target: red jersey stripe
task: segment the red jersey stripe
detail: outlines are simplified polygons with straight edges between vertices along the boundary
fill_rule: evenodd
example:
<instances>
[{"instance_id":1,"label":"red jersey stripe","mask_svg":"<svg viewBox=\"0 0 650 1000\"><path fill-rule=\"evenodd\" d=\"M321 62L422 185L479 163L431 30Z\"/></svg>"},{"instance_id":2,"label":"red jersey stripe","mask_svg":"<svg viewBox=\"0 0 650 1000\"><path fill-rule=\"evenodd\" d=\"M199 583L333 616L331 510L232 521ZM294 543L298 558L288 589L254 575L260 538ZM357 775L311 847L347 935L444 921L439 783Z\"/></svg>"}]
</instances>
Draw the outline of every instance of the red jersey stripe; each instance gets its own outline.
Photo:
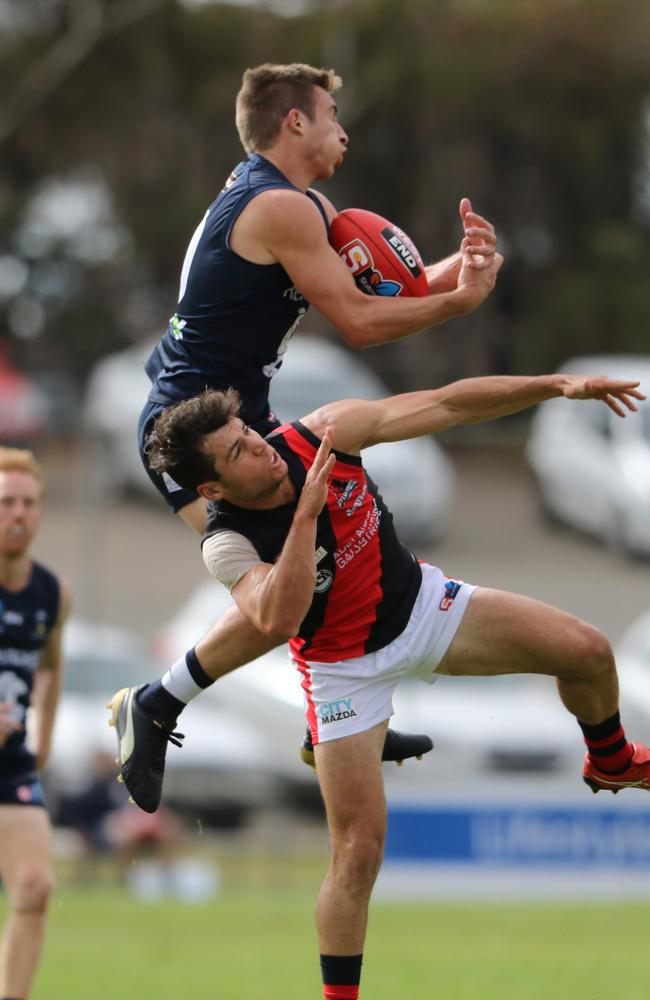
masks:
<instances>
[{"instance_id":1,"label":"red jersey stripe","mask_svg":"<svg viewBox=\"0 0 650 1000\"><path fill-rule=\"evenodd\" d=\"M377 608L383 597L381 552L379 532L380 511L370 490L361 462L338 455L332 472L327 502L327 508L336 545L334 556L336 571L335 582L330 592L324 617L311 640L308 655L311 660L328 662L364 655L370 629L376 620ZM283 435L306 469L310 468L317 450L313 443L292 428ZM292 652L296 653L301 645L300 640L292 640Z\"/></svg>"},{"instance_id":2,"label":"red jersey stripe","mask_svg":"<svg viewBox=\"0 0 650 1000\"><path fill-rule=\"evenodd\" d=\"M294 653L294 657L298 670L302 674L301 685L305 691L307 703L307 710L306 715L312 738L313 746L319 742L317 718L315 707L313 701L311 687L312 681L310 667L306 660L297 653Z\"/></svg>"}]
</instances>

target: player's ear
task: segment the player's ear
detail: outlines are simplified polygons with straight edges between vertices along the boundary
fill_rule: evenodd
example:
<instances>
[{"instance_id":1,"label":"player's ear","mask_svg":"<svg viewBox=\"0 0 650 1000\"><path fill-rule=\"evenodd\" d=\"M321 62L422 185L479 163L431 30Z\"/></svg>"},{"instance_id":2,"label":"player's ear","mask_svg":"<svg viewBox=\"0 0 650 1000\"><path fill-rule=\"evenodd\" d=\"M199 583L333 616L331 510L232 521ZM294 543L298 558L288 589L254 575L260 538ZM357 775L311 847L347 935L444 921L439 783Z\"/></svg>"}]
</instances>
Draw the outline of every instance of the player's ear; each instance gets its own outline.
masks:
<instances>
[{"instance_id":1,"label":"player's ear","mask_svg":"<svg viewBox=\"0 0 650 1000\"><path fill-rule=\"evenodd\" d=\"M303 113L298 109L292 107L286 116L285 120L290 132L297 134L302 133L303 129Z\"/></svg>"},{"instance_id":2,"label":"player's ear","mask_svg":"<svg viewBox=\"0 0 650 1000\"><path fill-rule=\"evenodd\" d=\"M198 485L197 490L200 496L209 501L219 501L223 496L223 491L219 481L209 481Z\"/></svg>"}]
</instances>

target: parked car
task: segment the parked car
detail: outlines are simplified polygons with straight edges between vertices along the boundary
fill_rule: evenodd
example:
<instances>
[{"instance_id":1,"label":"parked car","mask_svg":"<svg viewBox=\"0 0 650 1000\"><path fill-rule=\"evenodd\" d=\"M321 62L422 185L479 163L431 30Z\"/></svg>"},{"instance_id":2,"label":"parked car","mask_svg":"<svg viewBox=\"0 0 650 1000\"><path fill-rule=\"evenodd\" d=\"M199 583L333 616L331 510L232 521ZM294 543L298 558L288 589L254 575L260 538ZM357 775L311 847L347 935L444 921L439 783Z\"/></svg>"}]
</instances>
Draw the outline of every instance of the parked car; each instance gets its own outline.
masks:
<instances>
[{"instance_id":1,"label":"parked car","mask_svg":"<svg viewBox=\"0 0 650 1000\"><path fill-rule=\"evenodd\" d=\"M139 417L150 388L150 382L144 370L144 364L155 343L148 340L107 356L97 362L90 374L86 387L84 406L84 428L89 438L91 465L95 486L107 496L118 497L130 490L154 499L157 494L142 465L137 444L137 426Z\"/></svg>"},{"instance_id":2,"label":"parked car","mask_svg":"<svg viewBox=\"0 0 650 1000\"><path fill-rule=\"evenodd\" d=\"M650 609L636 620L626 631L616 646L615 650L619 674L622 719L631 738L637 738L646 744L650 744Z\"/></svg>"},{"instance_id":3,"label":"parked car","mask_svg":"<svg viewBox=\"0 0 650 1000\"><path fill-rule=\"evenodd\" d=\"M409 762L401 770L386 764L384 771L388 789L400 794L425 787L429 792L457 787L470 780L485 785L518 777L540 784L558 781L563 775L572 787L579 778L584 747L576 722L561 705L553 680L547 677L513 675L490 678L441 678L430 688L410 678L400 684L394 697L395 715L390 725L401 729L430 734L435 748L421 763ZM300 677L290 661L287 646L283 645L220 679L198 698L206 707L219 706L246 718L254 725L267 755L281 768L296 797L314 793L313 777L298 756L297 749L306 725ZM156 643L162 669L198 641L233 601L225 588L211 579L198 587L160 633ZM187 746L195 737L187 721Z\"/></svg>"},{"instance_id":4,"label":"parked car","mask_svg":"<svg viewBox=\"0 0 650 1000\"><path fill-rule=\"evenodd\" d=\"M409 761L401 768L386 764L383 771L390 801L424 801L473 797L477 801L498 801L499 796L574 801L592 804L580 777L585 746L577 722L562 705L553 678L533 675L504 675L492 677L440 677L431 688L409 678L400 683L394 695L393 728L430 734L435 748L420 762ZM210 717L212 713L217 727L219 711L225 711L254 728L262 756L283 776L276 792L280 798L312 809L319 799L315 778L300 760L297 750L306 724L300 677L290 661L287 646L283 645L220 679L197 699ZM650 610L631 627L615 649L620 677L622 719L629 737L650 744ZM221 585L210 579L200 585L159 634L156 642L160 671L194 645L231 603L231 597ZM203 738L185 712L182 717L187 742L179 757Z\"/></svg>"},{"instance_id":5,"label":"parked car","mask_svg":"<svg viewBox=\"0 0 650 1000\"><path fill-rule=\"evenodd\" d=\"M137 637L120 629L72 620L65 629L65 682L56 721L51 754L43 779L49 804L56 820L58 803L81 789L90 775L95 755L99 751L116 754L116 732L108 726L109 713L105 705L118 688L160 677L158 664ZM268 759L268 750L249 715L241 716L223 705L198 702L187 707L182 720L193 736L180 751L170 746L164 793L164 803L183 813L217 825L237 825L253 810L274 800L280 781L276 764Z\"/></svg>"},{"instance_id":6,"label":"parked car","mask_svg":"<svg viewBox=\"0 0 650 1000\"><path fill-rule=\"evenodd\" d=\"M85 409L85 425L91 434L98 459L97 470L101 488L118 495L126 489L134 489L153 497L154 491L141 465L136 444L136 424L150 385L142 367L153 344L146 343L106 357L97 364L88 382ZM448 526L453 505L454 475L451 461L431 437L377 445L364 451L364 463L394 515L400 535L406 543L418 547L436 540L444 534ZM271 383L271 406L282 420L295 420L324 403L343 398L377 399L391 394L388 389L357 355L336 344L301 335L292 342L278 374Z\"/></svg>"},{"instance_id":7,"label":"parked car","mask_svg":"<svg viewBox=\"0 0 650 1000\"><path fill-rule=\"evenodd\" d=\"M621 419L600 401L574 401L557 398L541 404L533 418L526 454L534 475L542 511L550 518L570 525L607 543L616 545L634 556L650 558L650 399L639 403L638 412ZM614 378L639 379L642 389L650 396L650 356L604 355L572 359L563 366L563 371L581 374L604 374Z\"/></svg>"}]
</instances>

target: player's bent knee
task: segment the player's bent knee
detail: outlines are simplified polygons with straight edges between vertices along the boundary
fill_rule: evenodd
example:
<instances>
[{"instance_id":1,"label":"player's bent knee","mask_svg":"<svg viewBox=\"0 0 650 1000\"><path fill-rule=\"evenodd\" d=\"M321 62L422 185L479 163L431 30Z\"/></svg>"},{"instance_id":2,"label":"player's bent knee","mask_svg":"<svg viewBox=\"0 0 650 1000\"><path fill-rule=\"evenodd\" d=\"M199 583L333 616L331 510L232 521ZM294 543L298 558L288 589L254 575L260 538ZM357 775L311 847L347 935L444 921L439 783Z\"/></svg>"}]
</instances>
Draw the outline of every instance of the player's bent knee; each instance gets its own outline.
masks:
<instances>
[{"instance_id":1,"label":"player's bent knee","mask_svg":"<svg viewBox=\"0 0 650 1000\"><path fill-rule=\"evenodd\" d=\"M347 836L343 842L336 845L333 854L333 860L334 866L344 870L346 880L360 885L373 884L383 860L384 842L383 832L367 830L359 830Z\"/></svg>"},{"instance_id":2,"label":"player's bent knee","mask_svg":"<svg viewBox=\"0 0 650 1000\"><path fill-rule=\"evenodd\" d=\"M584 642L587 648L586 654L586 658L593 664L595 668L604 672L610 670L614 665L614 658L612 649L608 639L600 630L592 626L587 626L585 630Z\"/></svg>"},{"instance_id":3,"label":"player's bent knee","mask_svg":"<svg viewBox=\"0 0 650 1000\"><path fill-rule=\"evenodd\" d=\"M566 658L566 673L573 677L586 678L607 674L615 668L615 661L611 646L607 638L599 629L586 623L580 623L573 638L572 656Z\"/></svg>"},{"instance_id":4,"label":"player's bent knee","mask_svg":"<svg viewBox=\"0 0 650 1000\"><path fill-rule=\"evenodd\" d=\"M19 876L12 894L13 909L18 912L42 912L47 908L48 902L54 888L54 878L51 872L40 869L25 869Z\"/></svg>"}]
</instances>

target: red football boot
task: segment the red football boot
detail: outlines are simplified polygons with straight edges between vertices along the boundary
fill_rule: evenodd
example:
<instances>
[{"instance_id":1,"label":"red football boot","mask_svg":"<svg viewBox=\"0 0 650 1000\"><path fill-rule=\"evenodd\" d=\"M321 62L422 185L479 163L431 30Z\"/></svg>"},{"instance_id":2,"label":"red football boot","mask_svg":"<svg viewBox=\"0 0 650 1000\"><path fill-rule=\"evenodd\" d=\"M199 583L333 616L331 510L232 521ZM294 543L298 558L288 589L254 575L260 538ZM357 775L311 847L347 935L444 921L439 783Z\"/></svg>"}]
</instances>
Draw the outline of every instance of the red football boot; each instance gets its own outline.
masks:
<instances>
[{"instance_id":1,"label":"red football boot","mask_svg":"<svg viewBox=\"0 0 650 1000\"><path fill-rule=\"evenodd\" d=\"M639 788L650 792L650 749L642 744L632 743L633 753L629 766L622 773L610 774L600 771L587 752L583 769L583 779L595 793L601 790L610 790L615 794L623 788Z\"/></svg>"}]
</instances>

